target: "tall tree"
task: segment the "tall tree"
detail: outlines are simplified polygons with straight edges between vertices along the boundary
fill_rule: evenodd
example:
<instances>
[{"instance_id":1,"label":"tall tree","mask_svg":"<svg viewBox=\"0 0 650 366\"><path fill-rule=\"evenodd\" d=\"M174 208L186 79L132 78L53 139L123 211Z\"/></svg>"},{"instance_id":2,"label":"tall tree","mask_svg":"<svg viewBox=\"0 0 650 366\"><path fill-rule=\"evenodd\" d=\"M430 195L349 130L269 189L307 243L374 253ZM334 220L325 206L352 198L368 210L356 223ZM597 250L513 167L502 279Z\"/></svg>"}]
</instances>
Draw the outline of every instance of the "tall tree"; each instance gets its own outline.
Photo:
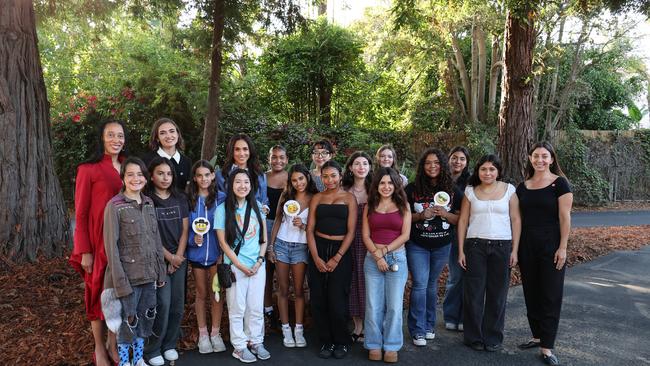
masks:
<instances>
[{"instance_id":1,"label":"tall tree","mask_svg":"<svg viewBox=\"0 0 650 366\"><path fill-rule=\"evenodd\" d=\"M37 42L35 13L32 0L0 0L0 124L3 128L4 137L0 143L0 163L3 168L0 174L0 254L18 261L35 260L39 252L49 256L61 254L69 242L69 222L60 186L53 168L49 109Z\"/></svg>"},{"instance_id":2,"label":"tall tree","mask_svg":"<svg viewBox=\"0 0 650 366\"><path fill-rule=\"evenodd\" d=\"M533 105L533 52L536 40L536 35L534 27L536 14L534 4L530 1L519 1L513 0L508 10L505 35L505 64L503 90L498 122L498 141L497 150L503 161L504 171L504 176L516 182L523 181L525 164L528 148L533 144L534 134Z\"/></svg>"},{"instance_id":3,"label":"tall tree","mask_svg":"<svg viewBox=\"0 0 650 366\"><path fill-rule=\"evenodd\" d=\"M212 16L213 29L211 59L211 71L208 97L207 110L204 127L203 141L201 155L202 159L210 159L215 154L217 143L218 126L220 113L221 76L223 57L223 39L225 15L225 0L215 0L213 5Z\"/></svg>"}]
</instances>

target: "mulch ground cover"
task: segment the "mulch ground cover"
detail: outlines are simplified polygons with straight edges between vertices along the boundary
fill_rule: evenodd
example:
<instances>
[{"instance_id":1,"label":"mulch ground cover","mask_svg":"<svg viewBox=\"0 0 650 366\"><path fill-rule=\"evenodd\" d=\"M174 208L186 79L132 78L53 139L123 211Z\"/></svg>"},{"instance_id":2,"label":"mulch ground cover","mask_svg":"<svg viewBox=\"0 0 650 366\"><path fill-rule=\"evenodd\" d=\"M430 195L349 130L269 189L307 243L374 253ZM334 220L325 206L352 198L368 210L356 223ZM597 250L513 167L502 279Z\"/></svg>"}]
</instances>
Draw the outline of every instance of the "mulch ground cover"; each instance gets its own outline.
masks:
<instances>
[{"instance_id":1,"label":"mulch ground cover","mask_svg":"<svg viewBox=\"0 0 650 366\"><path fill-rule=\"evenodd\" d=\"M93 347L89 324L85 319L83 300L83 284L78 274L68 265L67 258L41 259L31 264L16 264L0 257L0 351L5 365L90 365ZM642 226L595 228L575 228L571 233L567 262L569 266L588 261L616 250L636 250L650 243L650 225ZM195 347L198 332L195 322L193 277L189 274L186 307L180 349L191 349ZM516 268L512 273L511 284L519 284L519 273ZM227 334L227 315L225 310L221 329ZM444 283L446 274L442 274L440 291L441 299L444 294Z\"/></svg>"}]
</instances>

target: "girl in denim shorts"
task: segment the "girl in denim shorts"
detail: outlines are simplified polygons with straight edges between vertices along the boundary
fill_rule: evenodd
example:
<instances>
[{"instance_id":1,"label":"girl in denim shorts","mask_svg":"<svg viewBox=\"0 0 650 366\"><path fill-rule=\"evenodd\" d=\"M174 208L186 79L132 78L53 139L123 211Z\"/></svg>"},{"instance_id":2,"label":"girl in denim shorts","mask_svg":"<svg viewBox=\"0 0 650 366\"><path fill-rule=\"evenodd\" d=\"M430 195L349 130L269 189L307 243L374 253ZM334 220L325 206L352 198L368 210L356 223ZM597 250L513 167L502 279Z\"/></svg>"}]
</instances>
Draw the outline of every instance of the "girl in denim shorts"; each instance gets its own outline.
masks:
<instances>
[{"instance_id":1,"label":"girl in denim shorts","mask_svg":"<svg viewBox=\"0 0 650 366\"><path fill-rule=\"evenodd\" d=\"M278 307L282 324L283 341L284 347L306 347L306 341L303 334L303 321L305 304L303 288L306 267L308 260L308 250L305 230L309 211L309 206L312 196L319 192L309 171L303 164L295 164L289 171L287 185L277 205L276 218L271 235L270 260L275 262L279 289L278 300ZM293 335L289 324L288 309L289 271L291 271L294 282L296 320L295 325L295 331ZM284 213L284 206L286 202L295 199L300 205L300 211L294 216L289 216Z\"/></svg>"}]
</instances>

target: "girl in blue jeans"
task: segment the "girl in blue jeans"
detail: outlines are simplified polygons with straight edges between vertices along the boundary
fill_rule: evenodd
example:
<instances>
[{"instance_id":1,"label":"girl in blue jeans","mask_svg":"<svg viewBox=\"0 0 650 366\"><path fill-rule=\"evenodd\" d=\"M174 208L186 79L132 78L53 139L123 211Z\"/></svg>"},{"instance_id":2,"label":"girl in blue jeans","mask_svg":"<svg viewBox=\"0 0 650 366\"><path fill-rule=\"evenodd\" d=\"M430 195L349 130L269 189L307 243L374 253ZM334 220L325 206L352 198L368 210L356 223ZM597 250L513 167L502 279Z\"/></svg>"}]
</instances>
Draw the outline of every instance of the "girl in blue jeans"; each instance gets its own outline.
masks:
<instances>
[{"instance_id":1,"label":"girl in blue jeans","mask_svg":"<svg viewBox=\"0 0 650 366\"><path fill-rule=\"evenodd\" d=\"M394 169L382 166L375 174L369 192L368 203L363 210L362 219L362 239L368 252L365 257L364 266L366 301L364 324L365 334L364 347L369 350L369 360L382 360L382 349L384 350L383 361L390 363L398 362L397 351L403 346L402 322L403 294L408 274L404 245L409 237L411 217L407 199L402 186L402 179Z\"/></svg>"},{"instance_id":2,"label":"girl in blue jeans","mask_svg":"<svg viewBox=\"0 0 650 366\"><path fill-rule=\"evenodd\" d=\"M434 147L425 150L419 159L415 181L407 186L405 190L412 211L410 241L406 246L409 270L412 276L412 285L408 317L408 327L415 346L426 346L428 340L435 339L435 331L438 278L449 257L450 243L452 239L452 226L457 223L462 193L453 186L453 181L449 172L447 155Z\"/></svg>"}]
</instances>

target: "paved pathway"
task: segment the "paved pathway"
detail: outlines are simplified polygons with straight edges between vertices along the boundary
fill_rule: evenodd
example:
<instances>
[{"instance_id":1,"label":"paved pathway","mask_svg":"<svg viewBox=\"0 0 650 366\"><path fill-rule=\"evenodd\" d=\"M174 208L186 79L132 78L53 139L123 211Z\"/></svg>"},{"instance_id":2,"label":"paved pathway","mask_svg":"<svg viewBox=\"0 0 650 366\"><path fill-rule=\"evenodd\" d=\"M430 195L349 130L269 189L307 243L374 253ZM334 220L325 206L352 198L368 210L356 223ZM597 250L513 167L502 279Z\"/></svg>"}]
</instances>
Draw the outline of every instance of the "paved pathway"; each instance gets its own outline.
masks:
<instances>
[{"instance_id":1,"label":"paved pathway","mask_svg":"<svg viewBox=\"0 0 650 366\"><path fill-rule=\"evenodd\" d=\"M583 227L606 226L625 226L650 225L650 211L601 211L599 212L576 212L572 213L572 227Z\"/></svg>"},{"instance_id":2,"label":"paved pathway","mask_svg":"<svg viewBox=\"0 0 650 366\"><path fill-rule=\"evenodd\" d=\"M570 268L567 272L563 312L555 351L564 365L623 365L650 365L650 245L640 251L632 252L616 252L587 263ZM462 345L462 333L445 331L442 324L438 324L436 339L423 348L413 346L406 335L405 345L399 356L401 365L495 365L542 365L535 350L521 351L515 345L530 337L521 287L510 288L506 320L504 350L495 353L477 352ZM367 354L360 345L355 345L345 360L322 360L317 358L318 346L313 337L308 337L309 347L305 349L285 349L281 343L281 334L271 334L265 341L272 355L270 360L256 362L259 366L302 365L316 366L327 365L378 365L382 363L367 361ZM225 353L202 355L195 351L184 353L175 365L186 366L242 365L230 356L231 348Z\"/></svg>"}]
</instances>

